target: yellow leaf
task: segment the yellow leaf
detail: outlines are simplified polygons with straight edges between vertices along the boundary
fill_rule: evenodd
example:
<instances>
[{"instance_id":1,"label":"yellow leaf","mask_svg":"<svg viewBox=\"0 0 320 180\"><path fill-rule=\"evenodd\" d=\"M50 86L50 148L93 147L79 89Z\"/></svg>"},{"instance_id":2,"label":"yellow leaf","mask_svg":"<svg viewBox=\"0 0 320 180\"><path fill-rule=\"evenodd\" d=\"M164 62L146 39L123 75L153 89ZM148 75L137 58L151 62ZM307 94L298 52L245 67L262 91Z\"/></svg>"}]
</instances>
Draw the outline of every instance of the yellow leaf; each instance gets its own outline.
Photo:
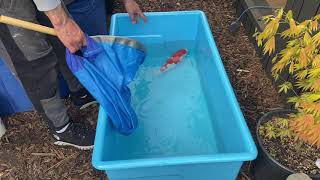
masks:
<instances>
[{"instance_id":1,"label":"yellow leaf","mask_svg":"<svg viewBox=\"0 0 320 180\"><path fill-rule=\"evenodd\" d=\"M315 80L311 87L311 90L314 91L319 91L320 89L320 79L316 79L318 80Z\"/></svg>"},{"instance_id":2,"label":"yellow leaf","mask_svg":"<svg viewBox=\"0 0 320 180\"><path fill-rule=\"evenodd\" d=\"M318 23L315 19L315 21L312 21L311 26L311 30L313 31L317 31L318 29Z\"/></svg>"},{"instance_id":3,"label":"yellow leaf","mask_svg":"<svg viewBox=\"0 0 320 180\"><path fill-rule=\"evenodd\" d=\"M276 74L272 73L272 76L276 81L279 80L280 75L278 74Z\"/></svg>"},{"instance_id":4,"label":"yellow leaf","mask_svg":"<svg viewBox=\"0 0 320 180\"><path fill-rule=\"evenodd\" d=\"M263 16L262 19L265 23L268 23L269 22L271 17L273 17L273 15L265 15L267 16Z\"/></svg>"},{"instance_id":5,"label":"yellow leaf","mask_svg":"<svg viewBox=\"0 0 320 180\"><path fill-rule=\"evenodd\" d=\"M308 70L304 70L299 72L295 75L298 79L305 79L308 74ZM306 85L304 81L303 83L305 85Z\"/></svg>"},{"instance_id":6,"label":"yellow leaf","mask_svg":"<svg viewBox=\"0 0 320 180\"><path fill-rule=\"evenodd\" d=\"M316 67L318 68L312 68L309 73L310 77L318 77L320 74L320 67Z\"/></svg>"},{"instance_id":7,"label":"yellow leaf","mask_svg":"<svg viewBox=\"0 0 320 180\"><path fill-rule=\"evenodd\" d=\"M314 51L314 46L312 42L312 40L305 48L306 52L308 56L311 56L313 51Z\"/></svg>"},{"instance_id":8,"label":"yellow leaf","mask_svg":"<svg viewBox=\"0 0 320 180\"><path fill-rule=\"evenodd\" d=\"M259 41L263 42L267 37L266 35L266 31L265 33L266 29L265 31L262 32L256 36L256 40Z\"/></svg>"},{"instance_id":9,"label":"yellow leaf","mask_svg":"<svg viewBox=\"0 0 320 180\"><path fill-rule=\"evenodd\" d=\"M277 54L276 56L272 58L272 63L275 63L277 59Z\"/></svg>"},{"instance_id":10,"label":"yellow leaf","mask_svg":"<svg viewBox=\"0 0 320 180\"><path fill-rule=\"evenodd\" d=\"M272 73L274 74L278 74L284 69L285 65L285 64L281 62L278 62L275 64L274 65L272 68Z\"/></svg>"},{"instance_id":11,"label":"yellow leaf","mask_svg":"<svg viewBox=\"0 0 320 180\"><path fill-rule=\"evenodd\" d=\"M284 10L283 9L282 7L281 10L280 8L277 15L277 19L281 19L283 15Z\"/></svg>"},{"instance_id":12,"label":"yellow leaf","mask_svg":"<svg viewBox=\"0 0 320 180\"><path fill-rule=\"evenodd\" d=\"M299 36L302 31L306 26L305 22L301 24L297 25L294 19L290 18L289 20L288 18L289 24L289 28L285 30L281 33L281 37L287 38L285 37Z\"/></svg>"},{"instance_id":13,"label":"yellow leaf","mask_svg":"<svg viewBox=\"0 0 320 180\"><path fill-rule=\"evenodd\" d=\"M270 56L275 50L275 37L273 36L265 43L264 48L264 54L268 53Z\"/></svg>"},{"instance_id":14,"label":"yellow leaf","mask_svg":"<svg viewBox=\"0 0 320 180\"><path fill-rule=\"evenodd\" d=\"M294 63L291 63L289 67L289 73L292 74L293 74L294 70Z\"/></svg>"},{"instance_id":15,"label":"yellow leaf","mask_svg":"<svg viewBox=\"0 0 320 180\"><path fill-rule=\"evenodd\" d=\"M307 93L309 94L304 94L304 99L305 97L308 101L312 102L317 101L320 99L320 94L318 93ZM319 80L320 82L320 79Z\"/></svg>"},{"instance_id":16,"label":"yellow leaf","mask_svg":"<svg viewBox=\"0 0 320 180\"><path fill-rule=\"evenodd\" d=\"M296 31L297 27L295 21L292 19L289 20L290 30L292 33Z\"/></svg>"},{"instance_id":17,"label":"yellow leaf","mask_svg":"<svg viewBox=\"0 0 320 180\"><path fill-rule=\"evenodd\" d=\"M257 41L259 47L263 46L262 45L262 41L263 40L259 39Z\"/></svg>"},{"instance_id":18,"label":"yellow leaf","mask_svg":"<svg viewBox=\"0 0 320 180\"><path fill-rule=\"evenodd\" d=\"M316 67L320 65L320 55L316 55L318 56L315 56L312 62L313 67Z\"/></svg>"},{"instance_id":19,"label":"yellow leaf","mask_svg":"<svg viewBox=\"0 0 320 180\"><path fill-rule=\"evenodd\" d=\"M277 32L280 24L280 20L278 19L276 19L274 23L274 26L272 30L272 35L275 35Z\"/></svg>"},{"instance_id":20,"label":"yellow leaf","mask_svg":"<svg viewBox=\"0 0 320 180\"><path fill-rule=\"evenodd\" d=\"M279 88L280 88L278 92L281 93L282 92L287 93L288 91L288 90L292 89L292 84L290 82L286 82L284 83L280 85L279 84Z\"/></svg>"},{"instance_id":21,"label":"yellow leaf","mask_svg":"<svg viewBox=\"0 0 320 180\"><path fill-rule=\"evenodd\" d=\"M298 48L294 47L289 47L285 49L284 48L281 52L280 51L281 57L280 61L285 64L289 64L289 61L293 61L291 59L293 58L296 52L296 49Z\"/></svg>"},{"instance_id":22,"label":"yellow leaf","mask_svg":"<svg viewBox=\"0 0 320 180\"><path fill-rule=\"evenodd\" d=\"M266 26L264 31L262 32L263 36L262 34L262 40L263 38L266 39L270 38L275 35L279 27L279 24L280 20L278 19L272 19Z\"/></svg>"},{"instance_id":23,"label":"yellow leaf","mask_svg":"<svg viewBox=\"0 0 320 180\"><path fill-rule=\"evenodd\" d=\"M307 65L308 60L306 52L304 48L303 47L300 51L300 63L302 67L306 67Z\"/></svg>"},{"instance_id":24,"label":"yellow leaf","mask_svg":"<svg viewBox=\"0 0 320 180\"><path fill-rule=\"evenodd\" d=\"M295 36L299 36L302 31L306 28L306 25L302 24L301 24L297 26L295 31L294 32Z\"/></svg>"},{"instance_id":25,"label":"yellow leaf","mask_svg":"<svg viewBox=\"0 0 320 180\"><path fill-rule=\"evenodd\" d=\"M320 42L320 32L316 33L312 38L313 42L318 46L319 46Z\"/></svg>"},{"instance_id":26,"label":"yellow leaf","mask_svg":"<svg viewBox=\"0 0 320 180\"><path fill-rule=\"evenodd\" d=\"M320 14L319 14L315 16L314 19L316 20L320 20Z\"/></svg>"},{"instance_id":27,"label":"yellow leaf","mask_svg":"<svg viewBox=\"0 0 320 180\"><path fill-rule=\"evenodd\" d=\"M308 25L311 21L312 20L307 20L303 21L300 25L302 25L304 27Z\"/></svg>"},{"instance_id":28,"label":"yellow leaf","mask_svg":"<svg viewBox=\"0 0 320 180\"><path fill-rule=\"evenodd\" d=\"M308 32L307 31L304 35L304 36L303 40L305 45L309 45L312 41L312 39Z\"/></svg>"},{"instance_id":29,"label":"yellow leaf","mask_svg":"<svg viewBox=\"0 0 320 180\"><path fill-rule=\"evenodd\" d=\"M286 15L286 20L290 21L288 20L293 18L293 14L292 10L289 10Z\"/></svg>"},{"instance_id":30,"label":"yellow leaf","mask_svg":"<svg viewBox=\"0 0 320 180\"><path fill-rule=\"evenodd\" d=\"M300 43L299 40L295 39L288 41L287 46L288 47L292 47Z\"/></svg>"},{"instance_id":31,"label":"yellow leaf","mask_svg":"<svg viewBox=\"0 0 320 180\"><path fill-rule=\"evenodd\" d=\"M292 34L292 30L289 28L285 30L281 33L281 37L284 38L290 37L294 34Z\"/></svg>"}]
</instances>

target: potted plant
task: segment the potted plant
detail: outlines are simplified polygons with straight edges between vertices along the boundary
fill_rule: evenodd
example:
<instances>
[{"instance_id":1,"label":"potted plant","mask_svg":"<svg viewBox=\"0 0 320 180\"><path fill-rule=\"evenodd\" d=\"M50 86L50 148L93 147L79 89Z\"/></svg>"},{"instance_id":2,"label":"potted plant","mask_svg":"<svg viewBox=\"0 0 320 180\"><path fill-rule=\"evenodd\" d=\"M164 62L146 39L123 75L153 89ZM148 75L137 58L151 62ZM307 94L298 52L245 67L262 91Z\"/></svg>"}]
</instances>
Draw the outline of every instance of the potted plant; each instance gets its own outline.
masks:
<instances>
[{"instance_id":1,"label":"potted plant","mask_svg":"<svg viewBox=\"0 0 320 180\"><path fill-rule=\"evenodd\" d=\"M272 64L272 75L276 81L281 81L279 88L279 92L287 93L291 91L293 95L288 98L288 102L294 105L292 110L288 109L281 109L270 112L266 114L259 120L256 131L258 143L259 156L253 163L252 168L253 176L260 180L267 179L286 179L290 174L303 172L313 179L320 179L320 165L317 167L320 157L320 57L320 33L318 29L320 15L304 21L300 23L294 20L292 11L285 12L283 9L277 9L274 15L269 15L262 18L267 27L261 32L256 32L254 36L259 46L263 46L263 50L264 54L273 55ZM286 41L286 45L279 52L275 52L277 38L281 38ZM295 81L290 82L280 76L284 73L289 73Z\"/></svg>"}]
</instances>

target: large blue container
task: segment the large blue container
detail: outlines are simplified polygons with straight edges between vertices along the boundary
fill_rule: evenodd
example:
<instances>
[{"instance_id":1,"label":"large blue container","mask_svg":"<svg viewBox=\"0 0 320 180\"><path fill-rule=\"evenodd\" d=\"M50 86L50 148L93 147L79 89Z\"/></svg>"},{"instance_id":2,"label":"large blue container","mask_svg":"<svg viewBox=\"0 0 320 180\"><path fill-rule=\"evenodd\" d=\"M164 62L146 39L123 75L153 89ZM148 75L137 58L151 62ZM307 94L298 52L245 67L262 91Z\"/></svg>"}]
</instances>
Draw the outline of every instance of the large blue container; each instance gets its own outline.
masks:
<instances>
[{"instance_id":1,"label":"large blue container","mask_svg":"<svg viewBox=\"0 0 320 180\"><path fill-rule=\"evenodd\" d=\"M195 60L191 62L181 62L176 68L165 74L154 75L159 72L147 71L144 66L138 74L151 73L145 76L145 80L139 78L133 87L141 85L140 90L148 92L151 88L153 92L138 94L134 90L132 96L134 106L148 94L153 97L147 100L153 102L152 106L135 107L139 120L139 128L130 136L122 136L114 130L105 112L101 107L99 114L92 163L95 168L106 171L110 180L198 180L222 180L235 179L243 162L256 159L257 151L227 76L204 13L200 11L183 11L181 12L157 12L147 13L148 23L131 24L127 14L115 14L112 18L110 35L126 36L140 41L146 45L148 56L155 57L163 53L162 49L167 47L168 54L172 54L177 47L193 49L191 53ZM204 102L197 104L193 99L199 92L193 83L194 77L193 70L199 77L199 86L203 94ZM158 68L163 62L156 58L147 58L145 64ZM182 81L183 77L189 75L188 81ZM187 68L187 63L191 64L191 70ZM170 101L164 106L160 105L166 101ZM172 93L167 94L172 86ZM157 91L157 87L162 89ZM179 88L179 92L174 91Z\"/></svg>"}]
</instances>

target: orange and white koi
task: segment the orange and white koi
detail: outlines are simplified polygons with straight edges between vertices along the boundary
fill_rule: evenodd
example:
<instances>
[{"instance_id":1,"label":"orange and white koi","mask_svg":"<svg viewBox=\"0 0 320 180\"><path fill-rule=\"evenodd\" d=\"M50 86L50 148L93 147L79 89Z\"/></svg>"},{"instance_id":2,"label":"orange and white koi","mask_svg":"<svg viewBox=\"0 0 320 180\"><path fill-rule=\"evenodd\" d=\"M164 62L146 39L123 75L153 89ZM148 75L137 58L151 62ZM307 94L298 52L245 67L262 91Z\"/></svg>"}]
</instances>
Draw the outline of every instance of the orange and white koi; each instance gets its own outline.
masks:
<instances>
[{"instance_id":1,"label":"orange and white koi","mask_svg":"<svg viewBox=\"0 0 320 180\"><path fill-rule=\"evenodd\" d=\"M169 65L176 64L177 64L181 61L183 57L187 55L188 51L186 49L182 49L178 51L171 56L167 61L160 69L161 72L163 72L168 69Z\"/></svg>"}]
</instances>

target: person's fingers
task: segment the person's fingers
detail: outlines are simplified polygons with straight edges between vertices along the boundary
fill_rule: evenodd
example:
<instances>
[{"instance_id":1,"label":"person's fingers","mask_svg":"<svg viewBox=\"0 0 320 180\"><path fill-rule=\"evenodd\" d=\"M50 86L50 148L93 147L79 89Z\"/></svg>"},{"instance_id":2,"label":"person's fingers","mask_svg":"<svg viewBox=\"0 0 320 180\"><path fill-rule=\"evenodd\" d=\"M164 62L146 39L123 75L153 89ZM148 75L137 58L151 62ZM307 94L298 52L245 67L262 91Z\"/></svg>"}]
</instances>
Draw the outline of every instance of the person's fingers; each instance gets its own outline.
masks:
<instances>
[{"instance_id":1,"label":"person's fingers","mask_svg":"<svg viewBox=\"0 0 320 180\"><path fill-rule=\"evenodd\" d=\"M68 48L71 53L74 53L78 50L72 46L68 47Z\"/></svg>"},{"instance_id":2,"label":"person's fingers","mask_svg":"<svg viewBox=\"0 0 320 180\"><path fill-rule=\"evenodd\" d=\"M71 41L72 44L71 45L72 49L75 51L79 50L82 46L83 45L83 41L81 37L77 37L74 41Z\"/></svg>"},{"instance_id":3,"label":"person's fingers","mask_svg":"<svg viewBox=\"0 0 320 180\"><path fill-rule=\"evenodd\" d=\"M136 13L135 14L136 23L139 24L140 22L140 16L138 12Z\"/></svg>"},{"instance_id":4,"label":"person's fingers","mask_svg":"<svg viewBox=\"0 0 320 180\"><path fill-rule=\"evenodd\" d=\"M69 50L73 53L77 51L78 49L78 45L74 43L72 45L71 43Z\"/></svg>"},{"instance_id":5,"label":"person's fingers","mask_svg":"<svg viewBox=\"0 0 320 180\"><path fill-rule=\"evenodd\" d=\"M135 14L130 12L129 15L131 23L134 24L135 22L134 15Z\"/></svg>"},{"instance_id":6,"label":"person's fingers","mask_svg":"<svg viewBox=\"0 0 320 180\"><path fill-rule=\"evenodd\" d=\"M141 10L140 9L139 16L144 20L145 24L147 22L147 18Z\"/></svg>"},{"instance_id":7,"label":"person's fingers","mask_svg":"<svg viewBox=\"0 0 320 180\"><path fill-rule=\"evenodd\" d=\"M65 47L69 49L69 51L73 53L82 48L83 44L83 41L65 41L64 43Z\"/></svg>"},{"instance_id":8,"label":"person's fingers","mask_svg":"<svg viewBox=\"0 0 320 180\"><path fill-rule=\"evenodd\" d=\"M74 41L70 44L70 48L69 48L72 53L73 53L77 51L82 48L83 44L83 40L80 36L80 38L75 41Z\"/></svg>"}]
</instances>

